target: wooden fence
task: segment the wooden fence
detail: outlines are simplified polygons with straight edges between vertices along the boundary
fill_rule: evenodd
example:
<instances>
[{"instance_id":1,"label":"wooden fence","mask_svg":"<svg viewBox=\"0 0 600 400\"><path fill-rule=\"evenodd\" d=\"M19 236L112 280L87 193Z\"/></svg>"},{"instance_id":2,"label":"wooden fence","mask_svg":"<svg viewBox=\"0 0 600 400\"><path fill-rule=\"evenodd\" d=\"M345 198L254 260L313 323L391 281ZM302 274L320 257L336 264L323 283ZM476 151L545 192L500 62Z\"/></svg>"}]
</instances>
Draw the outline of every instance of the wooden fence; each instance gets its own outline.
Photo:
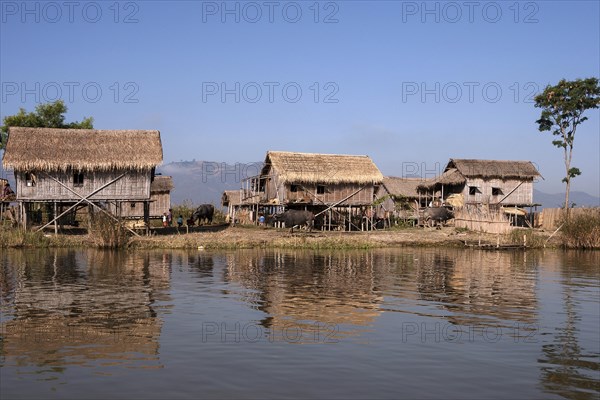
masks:
<instances>
[{"instance_id":1,"label":"wooden fence","mask_svg":"<svg viewBox=\"0 0 600 400\"><path fill-rule=\"evenodd\" d=\"M513 228L508 219L502 211L492 211L477 209L472 209L464 208L455 211L455 227L460 228L466 228L473 231L477 231L489 233L501 234L510 233Z\"/></svg>"},{"instance_id":2,"label":"wooden fence","mask_svg":"<svg viewBox=\"0 0 600 400\"><path fill-rule=\"evenodd\" d=\"M544 229L556 229L560 224L563 216L564 208L544 208L542 211L536 214L535 226L540 227ZM590 212L593 208L573 208L570 210L571 216L583 215ZM600 208L594 208L596 209L600 209Z\"/></svg>"}]
</instances>

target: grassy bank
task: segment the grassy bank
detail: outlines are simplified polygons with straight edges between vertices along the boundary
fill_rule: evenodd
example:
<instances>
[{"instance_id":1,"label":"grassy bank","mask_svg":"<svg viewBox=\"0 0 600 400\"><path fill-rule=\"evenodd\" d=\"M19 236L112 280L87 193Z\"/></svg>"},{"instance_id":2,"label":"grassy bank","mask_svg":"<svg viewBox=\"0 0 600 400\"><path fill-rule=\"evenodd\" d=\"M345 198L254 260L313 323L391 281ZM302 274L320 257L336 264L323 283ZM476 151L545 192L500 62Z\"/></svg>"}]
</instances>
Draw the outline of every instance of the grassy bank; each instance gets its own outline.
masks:
<instances>
[{"instance_id":1,"label":"grassy bank","mask_svg":"<svg viewBox=\"0 0 600 400\"><path fill-rule=\"evenodd\" d=\"M0 247L103 247L145 249L219 249L223 250L249 248L310 249L369 249L391 247L417 246L426 247L463 247L467 244L490 244L511 245L523 243L523 235L527 236L527 247L541 247L545 241L547 234L521 230L511 235L496 235L473 232L447 227L440 229L406 228L382 231L364 232L327 232L315 231L311 232L301 231L291 234L286 229L262 228L253 226L241 227L224 227L216 231L209 231L186 233L184 229L178 231L175 227L169 230L156 229L153 235L136 237L126 236L108 229L92 235L59 235L25 232L15 229L1 230L0 235ZM549 246L556 246L558 242L552 241Z\"/></svg>"}]
</instances>

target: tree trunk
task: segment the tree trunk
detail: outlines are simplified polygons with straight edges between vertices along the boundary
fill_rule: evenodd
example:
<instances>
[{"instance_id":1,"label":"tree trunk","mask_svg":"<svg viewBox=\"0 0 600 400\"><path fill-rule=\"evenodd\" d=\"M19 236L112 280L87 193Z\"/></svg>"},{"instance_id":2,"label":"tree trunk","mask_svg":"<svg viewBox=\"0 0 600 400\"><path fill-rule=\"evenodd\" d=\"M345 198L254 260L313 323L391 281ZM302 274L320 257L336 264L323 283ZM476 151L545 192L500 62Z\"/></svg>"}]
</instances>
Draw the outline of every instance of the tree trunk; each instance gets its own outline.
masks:
<instances>
[{"instance_id":1,"label":"tree trunk","mask_svg":"<svg viewBox=\"0 0 600 400\"><path fill-rule=\"evenodd\" d=\"M569 216L569 201L570 183L570 177L567 177L566 185L565 204L565 213L567 219Z\"/></svg>"},{"instance_id":2,"label":"tree trunk","mask_svg":"<svg viewBox=\"0 0 600 400\"><path fill-rule=\"evenodd\" d=\"M571 178L570 173L570 167L572 152L572 148L568 149L565 144L564 151L564 156L566 172L565 182L566 184L565 202L564 206L565 212L565 216L568 220L569 216L569 203L570 181Z\"/></svg>"}]
</instances>

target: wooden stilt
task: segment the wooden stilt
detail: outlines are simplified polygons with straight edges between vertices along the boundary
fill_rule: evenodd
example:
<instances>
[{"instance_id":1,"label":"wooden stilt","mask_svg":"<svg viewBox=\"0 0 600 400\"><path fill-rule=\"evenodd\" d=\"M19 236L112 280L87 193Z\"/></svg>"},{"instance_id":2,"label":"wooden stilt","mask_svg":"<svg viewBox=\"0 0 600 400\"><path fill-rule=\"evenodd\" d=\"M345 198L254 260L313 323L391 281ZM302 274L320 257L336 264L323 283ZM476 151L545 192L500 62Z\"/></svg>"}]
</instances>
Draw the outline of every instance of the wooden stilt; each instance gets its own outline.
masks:
<instances>
[{"instance_id":1,"label":"wooden stilt","mask_svg":"<svg viewBox=\"0 0 600 400\"><path fill-rule=\"evenodd\" d=\"M54 231L55 237L58 233L58 219L56 218L54 218ZM54 216L58 215L57 210L57 203L55 200L53 206L54 209L53 210Z\"/></svg>"}]
</instances>

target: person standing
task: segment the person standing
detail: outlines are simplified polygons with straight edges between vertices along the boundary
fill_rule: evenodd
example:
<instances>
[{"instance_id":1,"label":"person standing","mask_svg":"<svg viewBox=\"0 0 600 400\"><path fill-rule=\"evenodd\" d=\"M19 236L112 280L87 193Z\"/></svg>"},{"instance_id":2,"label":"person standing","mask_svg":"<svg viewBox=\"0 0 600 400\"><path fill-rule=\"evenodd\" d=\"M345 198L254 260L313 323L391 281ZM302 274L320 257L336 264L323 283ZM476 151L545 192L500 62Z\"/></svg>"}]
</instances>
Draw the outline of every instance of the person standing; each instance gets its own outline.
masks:
<instances>
[{"instance_id":1,"label":"person standing","mask_svg":"<svg viewBox=\"0 0 600 400\"><path fill-rule=\"evenodd\" d=\"M163 227L167 228L167 213L163 213L162 219L163 225Z\"/></svg>"}]
</instances>

